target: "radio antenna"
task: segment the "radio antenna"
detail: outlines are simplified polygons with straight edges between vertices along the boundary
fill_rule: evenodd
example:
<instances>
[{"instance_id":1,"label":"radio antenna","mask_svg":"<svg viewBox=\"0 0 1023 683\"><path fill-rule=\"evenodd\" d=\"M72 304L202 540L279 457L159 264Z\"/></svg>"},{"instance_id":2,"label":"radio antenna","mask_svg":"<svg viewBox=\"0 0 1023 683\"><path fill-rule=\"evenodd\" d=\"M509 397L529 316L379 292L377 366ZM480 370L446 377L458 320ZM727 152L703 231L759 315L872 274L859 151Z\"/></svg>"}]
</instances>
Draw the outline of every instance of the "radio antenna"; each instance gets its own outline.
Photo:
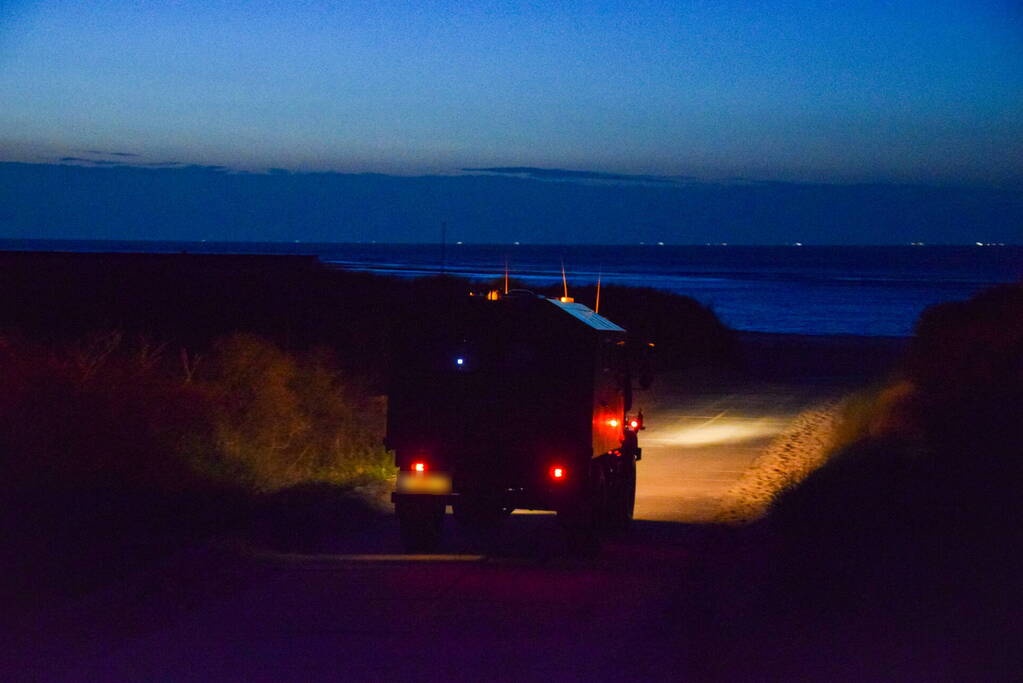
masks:
<instances>
[{"instance_id":1,"label":"radio antenna","mask_svg":"<svg viewBox=\"0 0 1023 683\"><path fill-rule=\"evenodd\" d=\"M505 261L504 286L504 294L507 295L509 291L509 263L507 255Z\"/></svg>"},{"instance_id":2,"label":"radio antenna","mask_svg":"<svg viewBox=\"0 0 1023 683\"><path fill-rule=\"evenodd\" d=\"M599 314L600 297L601 287L601 279L602 271L598 269L598 278L596 288L596 294L595 307L594 312Z\"/></svg>"},{"instance_id":3,"label":"radio antenna","mask_svg":"<svg viewBox=\"0 0 1023 683\"><path fill-rule=\"evenodd\" d=\"M561 262L563 281L563 289L564 293L563 296L566 300L569 298L567 286L567 277L565 269L564 259L562 257Z\"/></svg>"}]
</instances>

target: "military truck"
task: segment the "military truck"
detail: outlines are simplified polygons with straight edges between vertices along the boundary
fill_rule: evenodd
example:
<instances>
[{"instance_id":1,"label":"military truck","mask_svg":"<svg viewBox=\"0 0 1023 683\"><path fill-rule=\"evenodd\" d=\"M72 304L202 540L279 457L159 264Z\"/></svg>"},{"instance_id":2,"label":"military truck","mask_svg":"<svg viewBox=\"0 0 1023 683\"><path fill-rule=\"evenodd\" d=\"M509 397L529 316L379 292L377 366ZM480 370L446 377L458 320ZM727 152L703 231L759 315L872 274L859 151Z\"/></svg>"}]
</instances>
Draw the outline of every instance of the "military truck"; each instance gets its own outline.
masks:
<instances>
[{"instance_id":1,"label":"military truck","mask_svg":"<svg viewBox=\"0 0 1023 683\"><path fill-rule=\"evenodd\" d=\"M582 555L598 551L603 534L628 527L634 511L637 461L642 457L636 434L643 428L641 413L632 414L633 390L629 343L625 330L582 304L514 290L504 295L495 291L451 303L446 313L421 316L401 339L394 357L388 404L386 447L393 450L398 471L396 491L392 494L404 546L408 552L430 552L439 545L447 505L459 521L470 528L489 530L515 509L556 511L566 530L570 549Z\"/></svg>"}]
</instances>

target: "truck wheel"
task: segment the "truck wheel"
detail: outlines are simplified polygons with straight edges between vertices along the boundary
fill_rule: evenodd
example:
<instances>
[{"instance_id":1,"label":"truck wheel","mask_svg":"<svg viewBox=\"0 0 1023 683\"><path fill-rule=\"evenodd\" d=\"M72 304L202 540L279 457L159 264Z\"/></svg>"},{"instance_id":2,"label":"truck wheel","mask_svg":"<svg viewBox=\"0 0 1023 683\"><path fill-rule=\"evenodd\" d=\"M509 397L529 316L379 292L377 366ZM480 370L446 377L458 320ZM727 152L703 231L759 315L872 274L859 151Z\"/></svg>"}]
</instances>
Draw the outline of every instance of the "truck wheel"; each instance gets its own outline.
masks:
<instances>
[{"instance_id":1,"label":"truck wheel","mask_svg":"<svg viewBox=\"0 0 1023 683\"><path fill-rule=\"evenodd\" d=\"M615 475L615 484L611 501L611 508L609 518L609 525L612 531L625 532L631 525L634 514L636 487L636 463L633 455L623 455L619 468Z\"/></svg>"},{"instance_id":2,"label":"truck wheel","mask_svg":"<svg viewBox=\"0 0 1023 683\"><path fill-rule=\"evenodd\" d=\"M415 553L427 553L434 552L440 544L445 510L445 505L429 500L402 500L396 502L396 512L399 521L402 544L406 552Z\"/></svg>"},{"instance_id":3,"label":"truck wheel","mask_svg":"<svg viewBox=\"0 0 1023 683\"><path fill-rule=\"evenodd\" d=\"M509 509L485 500L470 500L459 501L453 505L454 515L460 528L473 545L491 548L497 541L504 521L510 513Z\"/></svg>"},{"instance_id":4,"label":"truck wheel","mask_svg":"<svg viewBox=\"0 0 1023 683\"><path fill-rule=\"evenodd\" d=\"M608 483L604 463L596 459L591 466L589 487L578 500L565 509L558 511L558 515L564 525L569 553L577 557L592 558L598 555L602 547L601 537L608 511Z\"/></svg>"}]
</instances>

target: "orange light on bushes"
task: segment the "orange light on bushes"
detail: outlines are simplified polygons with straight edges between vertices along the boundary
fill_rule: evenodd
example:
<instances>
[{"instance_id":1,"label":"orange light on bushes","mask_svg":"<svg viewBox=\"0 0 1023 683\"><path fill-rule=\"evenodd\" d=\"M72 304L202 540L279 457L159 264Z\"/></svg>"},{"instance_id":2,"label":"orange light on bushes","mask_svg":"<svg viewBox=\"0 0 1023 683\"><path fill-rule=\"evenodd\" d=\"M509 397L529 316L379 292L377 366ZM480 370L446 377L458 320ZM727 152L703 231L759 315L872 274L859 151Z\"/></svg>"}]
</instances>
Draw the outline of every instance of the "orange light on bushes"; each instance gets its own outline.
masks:
<instances>
[{"instance_id":1,"label":"orange light on bushes","mask_svg":"<svg viewBox=\"0 0 1023 683\"><path fill-rule=\"evenodd\" d=\"M424 462L417 462L412 465L412 470L418 473L422 473L426 471L427 467Z\"/></svg>"},{"instance_id":2,"label":"orange light on bushes","mask_svg":"<svg viewBox=\"0 0 1023 683\"><path fill-rule=\"evenodd\" d=\"M561 480L565 478L566 472L564 468L560 467L552 467L550 473L552 478L556 480Z\"/></svg>"}]
</instances>

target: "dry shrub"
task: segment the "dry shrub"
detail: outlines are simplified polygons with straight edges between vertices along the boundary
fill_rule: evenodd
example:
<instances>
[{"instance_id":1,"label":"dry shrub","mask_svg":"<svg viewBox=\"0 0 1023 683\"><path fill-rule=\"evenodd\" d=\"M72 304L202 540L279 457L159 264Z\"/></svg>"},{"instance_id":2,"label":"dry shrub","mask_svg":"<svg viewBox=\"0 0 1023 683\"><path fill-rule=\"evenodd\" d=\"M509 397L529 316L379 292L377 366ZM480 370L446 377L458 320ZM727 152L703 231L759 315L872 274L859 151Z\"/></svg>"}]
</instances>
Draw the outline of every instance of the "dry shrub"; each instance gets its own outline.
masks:
<instances>
[{"instance_id":1,"label":"dry shrub","mask_svg":"<svg viewBox=\"0 0 1023 683\"><path fill-rule=\"evenodd\" d=\"M0 399L0 462L7 485L59 489L114 488L173 492L224 487L253 492L273 490L303 482L325 482L344 485L387 475L389 461L382 447L385 404L354 379L341 372L328 351L320 350L302 355L289 354L257 336L238 334L219 340L204 364L180 363L148 338L127 341L117 332L97 334L55 350L8 338L0 349L0 372L6 380Z\"/></svg>"},{"instance_id":2,"label":"dry shrub","mask_svg":"<svg viewBox=\"0 0 1023 683\"><path fill-rule=\"evenodd\" d=\"M387 475L390 463L381 445L385 418L383 400L372 397L358 381L342 373L330 353L322 348L299 357L288 354L273 344L255 335L237 334L218 341L206 373L198 381L215 398L215 428L216 457L197 459L217 474L238 473L253 490L267 491L306 482L318 481L344 484Z\"/></svg>"}]
</instances>

